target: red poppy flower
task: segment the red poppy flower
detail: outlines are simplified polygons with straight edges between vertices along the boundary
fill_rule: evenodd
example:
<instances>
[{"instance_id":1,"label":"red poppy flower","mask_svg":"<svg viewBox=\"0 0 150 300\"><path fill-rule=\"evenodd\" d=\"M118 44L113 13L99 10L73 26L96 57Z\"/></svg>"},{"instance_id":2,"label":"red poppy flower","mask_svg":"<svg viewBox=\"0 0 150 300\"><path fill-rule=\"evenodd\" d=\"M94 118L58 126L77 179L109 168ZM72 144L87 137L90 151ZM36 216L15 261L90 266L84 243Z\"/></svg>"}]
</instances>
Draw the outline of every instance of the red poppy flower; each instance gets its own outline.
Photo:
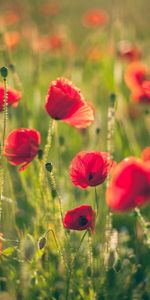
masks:
<instances>
[{"instance_id":1,"label":"red poppy flower","mask_svg":"<svg viewBox=\"0 0 150 300\"><path fill-rule=\"evenodd\" d=\"M150 81L146 78L148 78L148 71L146 67L142 64L138 62L130 65L129 66L127 69L125 76L125 80L127 85L130 89L132 93L132 99L136 102L140 103L149 104L150 102Z\"/></svg>"},{"instance_id":2,"label":"red poppy flower","mask_svg":"<svg viewBox=\"0 0 150 300\"><path fill-rule=\"evenodd\" d=\"M148 70L145 65L144 65L140 62L134 62L130 64L129 64L126 70L125 77L125 81L127 85L131 90L135 88L135 87L139 87L143 82L145 80L146 80L148 74Z\"/></svg>"},{"instance_id":3,"label":"red poppy flower","mask_svg":"<svg viewBox=\"0 0 150 300\"><path fill-rule=\"evenodd\" d=\"M143 162L135 158L131 157L120 162L116 167L113 174L112 179L108 188L106 192L106 201L109 207L113 210L122 212L127 210L132 209L145 203L150 199L150 168L146 166Z\"/></svg>"},{"instance_id":4,"label":"red poppy flower","mask_svg":"<svg viewBox=\"0 0 150 300\"><path fill-rule=\"evenodd\" d=\"M142 82L141 85L137 86L139 85L134 86L134 88L132 88L132 98L135 102L139 103L148 104L150 103L150 81L145 80L145 81Z\"/></svg>"},{"instance_id":5,"label":"red poppy flower","mask_svg":"<svg viewBox=\"0 0 150 300\"><path fill-rule=\"evenodd\" d=\"M67 211L64 217L63 222L65 228L70 229L82 231L83 230L89 229L93 232L94 231L95 223L95 212L91 206L89 205L82 205L71 210Z\"/></svg>"},{"instance_id":6,"label":"red poppy flower","mask_svg":"<svg viewBox=\"0 0 150 300\"><path fill-rule=\"evenodd\" d=\"M114 162L111 160L109 154L105 152L97 152L93 151L89 152L85 151L82 151L77 154L72 161L70 167L70 176L73 183L75 185L81 188L86 188L90 186L96 186L104 182Z\"/></svg>"},{"instance_id":7,"label":"red poppy flower","mask_svg":"<svg viewBox=\"0 0 150 300\"><path fill-rule=\"evenodd\" d=\"M20 128L20 129L13 130L7 137L5 140L4 147L4 155L6 156L9 163L15 166L21 165L20 171L26 169L29 164L34 158L36 156L39 149L40 141L40 134L37 130L24 128Z\"/></svg>"},{"instance_id":8,"label":"red poppy flower","mask_svg":"<svg viewBox=\"0 0 150 300\"><path fill-rule=\"evenodd\" d=\"M131 44L129 41L123 40L124 41L120 41L118 45L118 54L120 58L129 62L134 61L139 59L141 54L140 53L139 49Z\"/></svg>"},{"instance_id":9,"label":"red poppy flower","mask_svg":"<svg viewBox=\"0 0 150 300\"><path fill-rule=\"evenodd\" d=\"M9 87L7 87L7 98L8 106L13 105L11 106L16 107L22 96L21 92L16 90ZM3 83L0 83L0 112L3 111L4 101L4 87Z\"/></svg>"},{"instance_id":10,"label":"red poppy flower","mask_svg":"<svg viewBox=\"0 0 150 300\"><path fill-rule=\"evenodd\" d=\"M104 10L98 9L92 9L88 11L84 14L83 19L83 25L86 27L93 27L93 28L101 26L108 23L108 19L109 19L108 15Z\"/></svg>"},{"instance_id":11,"label":"red poppy flower","mask_svg":"<svg viewBox=\"0 0 150 300\"><path fill-rule=\"evenodd\" d=\"M141 155L143 160L143 161L148 162L150 162L150 146L147 147L143 149L145 150L143 150Z\"/></svg>"},{"instance_id":12,"label":"red poppy flower","mask_svg":"<svg viewBox=\"0 0 150 300\"><path fill-rule=\"evenodd\" d=\"M89 126L94 120L93 109L92 111L91 105L88 104L84 99L80 92L71 82L66 79L62 78L60 78L55 81L52 82L49 88L47 98L46 96L46 101L45 108L48 114L53 118L57 120L61 120L75 127L80 128L85 128Z\"/></svg>"}]
</instances>

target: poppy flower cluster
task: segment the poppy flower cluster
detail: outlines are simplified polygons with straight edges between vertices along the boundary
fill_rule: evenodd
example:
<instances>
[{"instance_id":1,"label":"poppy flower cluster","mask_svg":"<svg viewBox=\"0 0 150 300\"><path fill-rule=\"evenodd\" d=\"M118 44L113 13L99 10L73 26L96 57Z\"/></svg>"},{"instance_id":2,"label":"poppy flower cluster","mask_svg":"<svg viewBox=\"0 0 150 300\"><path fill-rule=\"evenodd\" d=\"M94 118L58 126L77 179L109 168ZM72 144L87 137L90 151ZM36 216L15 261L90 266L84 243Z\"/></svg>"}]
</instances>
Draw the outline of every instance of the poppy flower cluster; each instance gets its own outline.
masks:
<instances>
[{"instance_id":1,"label":"poppy flower cluster","mask_svg":"<svg viewBox=\"0 0 150 300\"><path fill-rule=\"evenodd\" d=\"M49 87L48 94L46 100L45 108L47 112L52 118L56 120L60 120L68 124L77 128L85 128L89 126L94 120L93 110L90 104L87 103L78 89L68 80L64 78L58 78L57 80L52 82Z\"/></svg>"},{"instance_id":2,"label":"poppy flower cluster","mask_svg":"<svg viewBox=\"0 0 150 300\"><path fill-rule=\"evenodd\" d=\"M91 152L85 151L81 151L74 157L71 163L70 168L70 176L73 183L75 185L79 187L84 189L90 186L96 186L103 183L105 180L108 174L114 163L111 159L109 154L107 152L103 152L89 151Z\"/></svg>"},{"instance_id":3,"label":"poppy flower cluster","mask_svg":"<svg viewBox=\"0 0 150 300\"><path fill-rule=\"evenodd\" d=\"M17 107L20 100L22 96L21 92L14 89L10 87L7 87L7 100L8 106L12 105L13 107ZM4 103L4 87L3 83L0 83L0 112L3 111Z\"/></svg>"},{"instance_id":4,"label":"poppy flower cluster","mask_svg":"<svg viewBox=\"0 0 150 300\"><path fill-rule=\"evenodd\" d=\"M33 129L23 128L18 129L14 130L6 137L4 145L4 154L10 164L16 166L21 166L19 170L21 171L26 169L30 162L34 159L38 152L40 143L40 134L37 130Z\"/></svg>"},{"instance_id":5,"label":"poppy flower cluster","mask_svg":"<svg viewBox=\"0 0 150 300\"><path fill-rule=\"evenodd\" d=\"M131 91L133 100L138 103L150 104L150 81L148 77L149 74L148 70L145 65L144 65L140 62L132 62L134 63L129 64L126 71L125 76L125 81L127 85Z\"/></svg>"},{"instance_id":6,"label":"poppy flower cluster","mask_svg":"<svg viewBox=\"0 0 150 300\"><path fill-rule=\"evenodd\" d=\"M105 152L100 152L92 151L90 152L86 151L82 151L77 154L72 161L70 167L70 176L73 184L79 187L84 189L90 186L96 186L104 182L110 170L114 163L110 158L109 154ZM64 218L63 222L65 228L77 230L81 230L90 229L93 233L95 224L95 212L91 206L87 205L83 205L67 212Z\"/></svg>"},{"instance_id":7,"label":"poppy flower cluster","mask_svg":"<svg viewBox=\"0 0 150 300\"><path fill-rule=\"evenodd\" d=\"M89 27L94 28L101 26L108 23L109 18L107 13L105 13L107 12L101 9L91 9L87 11L83 16L82 22L85 27Z\"/></svg>"},{"instance_id":8,"label":"poppy flower cluster","mask_svg":"<svg viewBox=\"0 0 150 300\"><path fill-rule=\"evenodd\" d=\"M148 166L140 160L132 157L129 158L122 161L115 167L111 181L109 186L106 192L106 200L107 204L113 211L122 212L130 210L142 205L146 203L150 200L150 166Z\"/></svg>"},{"instance_id":9,"label":"poppy flower cluster","mask_svg":"<svg viewBox=\"0 0 150 300\"><path fill-rule=\"evenodd\" d=\"M91 206L89 205L82 205L80 206L75 208L71 210L68 210L65 215L63 221L64 227L68 229L78 230L80 231L88 229L89 230L94 231L95 223L95 212Z\"/></svg>"}]
</instances>

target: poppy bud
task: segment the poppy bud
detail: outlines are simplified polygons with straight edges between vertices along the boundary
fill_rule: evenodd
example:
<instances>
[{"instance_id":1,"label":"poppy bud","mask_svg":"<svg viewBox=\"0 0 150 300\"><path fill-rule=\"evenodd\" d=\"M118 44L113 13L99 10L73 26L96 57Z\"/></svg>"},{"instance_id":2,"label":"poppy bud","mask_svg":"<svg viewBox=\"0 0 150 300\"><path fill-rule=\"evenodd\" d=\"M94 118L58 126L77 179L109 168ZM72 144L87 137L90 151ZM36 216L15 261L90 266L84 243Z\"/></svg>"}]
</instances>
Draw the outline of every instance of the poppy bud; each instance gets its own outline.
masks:
<instances>
[{"instance_id":1,"label":"poppy bud","mask_svg":"<svg viewBox=\"0 0 150 300\"><path fill-rule=\"evenodd\" d=\"M45 167L47 171L51 173L53 169L53 167L52 163L49 162L45 164Z\"/></svg>"},{"instance_id":2,"label":"poppy bud","mask_svg":"<svg viewBox=\"0 0 150 300\"><path fill-rule=\"evenodd\" d=\"M110 101L112 105L114 105L116 98L116 94L115 93L111 93L110 96Z\"/></svg>"},{"instance_id":3,"label":"poppy bud","mask_svg":"<svg viewBox=\"0 0 150 300\"><path fill-rule=\"evenodd\" d=\"M117 259L114 264L113 268L116 273L120 272L122 265L121 267L121 263L120 259Z\"/></svg>"},{"instance_id":4,"label":"poppy bud","mask_svg":"<svg viewBox=\"0 0 150 300\"><path fill-rule=\"evenodd\" d=\"M5 79L8 75L8 68L4 67L1 67L0 70L1 76Z\"/></svg>"},{"instance_id":5,"label":"poppy bud","mask_svg":"<svg viewBox=\"0 0 150 300\"><path fill-rule=\"evenodd\" d=\"M99 135L101 129L100 128L96 128L96 134Z\"/></svg>"},{"instance_id":6,"label":"poppy bud","mask_svg":"<svg viewBox=\"0 0 150 300\"><path fill-rule=\"evenodd\" d=\"M42 160L43 154L43 150L41 149L39 149L37 155L38 153L38 159L41 160Z\"/></svg>"},{"instance_id":7,"label":"poppy bud","mask_svg":"<svg viewBox=\"0 0 150 300\"><path fill-rule=\"evenodd\" d=\"M31 260L33 258L35 251L35 245L34 240L32 236L28 234L25 238L22 243L22 248L23 256L25 260Z\"/></svg>"},{"instance_id":8,"label":"poppy bud","mask_svg":"<svg viewBox=\"0 0 150 300\"><path fill-rule=\"evenodd\" d=\"M15 70L15 66L13 64L9 64L9 67L13 73Z\"/></svg>"},{"instance_id":9,"label":"poppy bud","mask_svg":"<svg viewBox=\"0 0 150 300\"><path fill-rule=\"evenodd\" d=\"M46 246L47 240L45 236L43 236L39 239L38 244L38 248L41 250Z\"/></svg>"}]
</instances>

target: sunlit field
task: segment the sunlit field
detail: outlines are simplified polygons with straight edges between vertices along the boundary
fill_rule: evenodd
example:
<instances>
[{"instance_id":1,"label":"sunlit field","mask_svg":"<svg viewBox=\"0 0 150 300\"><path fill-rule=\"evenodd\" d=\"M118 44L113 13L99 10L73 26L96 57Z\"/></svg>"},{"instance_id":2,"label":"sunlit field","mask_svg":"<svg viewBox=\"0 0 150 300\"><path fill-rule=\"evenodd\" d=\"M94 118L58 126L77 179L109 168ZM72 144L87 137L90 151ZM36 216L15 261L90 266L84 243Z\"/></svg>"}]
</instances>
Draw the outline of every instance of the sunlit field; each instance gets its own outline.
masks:
<instances>
[{"instance_id":1,"label":"sunlit field","mask_svg":"<svg viewBox=\"0 0 150 300\"><path fill-rule=\"evenodd\" d=\"M150 0L114 0L44 0L22 1L0 0L0 7L0 300L150 300L150 294L150 28L149 24L150 14Z\"/></svg>"}]
</instances>

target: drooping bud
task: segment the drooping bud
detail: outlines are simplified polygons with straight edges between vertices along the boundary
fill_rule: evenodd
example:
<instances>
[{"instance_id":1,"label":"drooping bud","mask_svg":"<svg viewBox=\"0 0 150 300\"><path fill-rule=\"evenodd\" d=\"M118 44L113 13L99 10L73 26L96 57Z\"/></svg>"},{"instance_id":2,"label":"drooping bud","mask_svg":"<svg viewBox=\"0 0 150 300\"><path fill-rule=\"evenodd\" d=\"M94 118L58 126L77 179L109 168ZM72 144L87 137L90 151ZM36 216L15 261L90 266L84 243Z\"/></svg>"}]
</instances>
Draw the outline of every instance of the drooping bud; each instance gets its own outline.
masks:
<instances>
[{"instance_id":1,"label":"drooping bud","mask_svg":"<svg viewBox=\"0 0 150 300\"><path fill-rule=\"evenodd\" d=\"M44 236L40 237L40 238L38 242L38 248L41 250L46 246L47 240L45 236Z\"/></svg>"}]
</instances>

